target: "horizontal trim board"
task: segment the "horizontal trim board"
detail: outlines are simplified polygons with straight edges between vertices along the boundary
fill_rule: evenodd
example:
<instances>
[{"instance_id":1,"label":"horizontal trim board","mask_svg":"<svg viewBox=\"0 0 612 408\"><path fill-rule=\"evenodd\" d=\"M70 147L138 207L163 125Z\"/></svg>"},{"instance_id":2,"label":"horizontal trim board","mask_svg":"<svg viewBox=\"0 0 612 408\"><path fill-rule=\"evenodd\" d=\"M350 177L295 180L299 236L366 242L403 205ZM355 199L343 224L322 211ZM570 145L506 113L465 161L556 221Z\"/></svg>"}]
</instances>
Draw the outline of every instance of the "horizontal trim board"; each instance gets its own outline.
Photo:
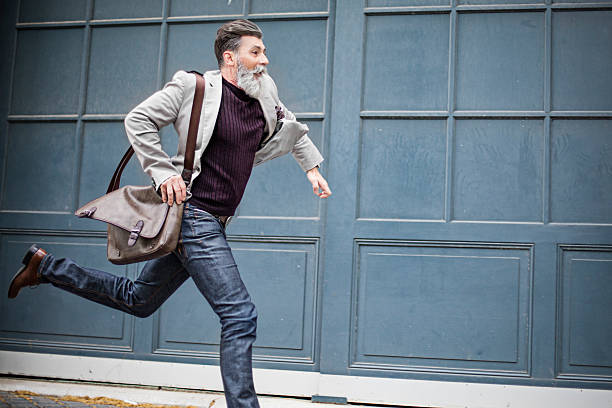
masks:
<instances>
[{"instance_id":1,"label":"horizontal trim board","mask_svg":"<svg viewBox=\"0 0 612 408\"><path fill-rule=\"evenodd\" d=\"M447 111L369 111L365 110L360 112L360 117L366 119L381 119L404 118L417 118L421 117L426 118L430 117L441 118L446 118L451 114Z\"/></svg>"},{"instance_id":2,"label":"horizontal trim board","mask_svg":"<svg viewBox=\"0 0 612 408\"><path fill-rule=\"evenodd\" d=\"M525 11L544 10L548 7L543 3L538 3L536 4L494 4L472 5L458 5L455 9L459 12L486 11Z\"/></svg>"},{"instance_id":3,"label":"horizontal trim board","mask_svg":"<svg viewBox=\"0 0 612 408\"><path fill-rule=\"evenodd\" d=\"M558 3L552 4L551 8L554 9L580 10L587 9L600 10L604 10L612 8L612 2L603 2L601 3Z\"/></svg>"},{"instance_id":4,"label":"horizontal trim board","mask_svg":"<svg viewBox=\"0 0 612 408\"><path fill-rule=\"evenodd\" d=\"M37 121L41 122L54 121L73 122L78 120L79 115L75 114L67 114L63 115L8 115L7 118L8 122L20 122Z\"/></svg>"},{"instance_id":5,"label":"horizontal trim board","mask_svg":"<svg viewBox=\"0 0 612 408\"><path fill-rule=\"evenodd\" d=\"M384 15L401 14L424 13L449 13L452 9L450 5L448 6L445 5L441 6L410 6L388 7L368 7L364 9L364 15Z\"/></svg>"},{"instance_id":6,"label":"horizontal trim board","mask_svg":"<svg viewBox=\"0 0 612 408\"><path fill-rule=\"evenodd\" d=\"M95 237L99 238L108 236L106 230L102 231L98 230L92 230L88 231L80 230L49 230L27 229L18 229L0 228L0 234L11 235L30 235L53 236L80 237Z\"/></svg>"},{"instance_id":7,"label":"horizontal trim board","mask_svg":"<svg viewBox=\"0 0 612 408\"><path fill-rule=\"evenodd\" d=\"M81 117L83 121L123 121L127 115L128 114L85 114Z\"/></svg>"},{"instance_id":8,"label":"horizontal trim board","mask_svg":"<svg viewBox=\"0 0 612 408\"><path fill-rule=\"evenodd\" d=\"M539 408L546 405L561 408L590 407L590 408L609 407L612 402L612 391L608 390L470 383L398 379L323 374L316 372L305 372L254 368L254 377L257 391L261 394L309 397L316 395L343 397L352 402L420 407L456 407L475 406L493 408L504 408L511 406L526 408ZM4 374L126 384L172 387L201 390L204 383L207 390L222 391L222 385L219 366L77 356L0 351L0 372Z\"/></svg>"},{"instance_id":9,"label":"horizontal trim board","mask_svg":"<svg viewBox=\"0 0 612 408\"><path fill-rule=\"evenodd\" d=\"M370 218L360 217L355 220L359 222L389 222L412 223L438 223L443 224L447 222L443 219L412 219L390 218Z\"/></svg>"},{"instance_id":10,"label":"horizontal trim board","mask_svg":"<svg viewBox=\"0 0 612 408\"><path fill-rule=\"evenodd\" d=\"M453 111L452 115L456 117L467 117L469 118L474 117L474 118L481 117L503 117L501 118L514 117L520 118L525 117L531 117L542 118L546 116L546 113L543 111L513 111L491 110L473 110L465 111L463 110Z\"/></svg>"},{"instance_id":11,"label":"horizontal trim board","mask_svg":"<svg viewBox=\"0 0 612 408\"><path fill-rule=\"evenodd\" d=\"M428 373L443 374L454 374L474 376L501 377L505 377L530 378L530 373L526 370L490 370L474 368L450 368L412 365L411 366L390 364L382 364L362 362L358 361L350 365L350 368L355 369L381 371L388 370L398 372ZM421 359L418 357L412 357L415 359ZM421 358L425 360L427 358Z\"/></svg>"},{"instance_id":12,"label":"horizontal trim board","mask_svg":"<svg viewBox=\"0 0 612 408\"><path fill-rule=\"evenodd\" d=\"M534 244L530 243L499 242L459 241L433 241L411 240L383 239L357 238L354 241L356 245L363 246L385 246L420 247L449 248L463 248L486 249L512 249L529 250L533 248Z\"/></svg>"},{"instance_id":13,"label":"horizontal trim board","mask_svg":"<svg viewBox=\"0 0 612 408\"><path fill-rule=\"evenodd\" d=\"M489 4L461 4L454 7L450 5L434 6L408 6L386 7L367 7L363 9L366 16L375 15L392 15L420 13L450 13L453 9L459 12L506 11L528 11L552 9L555 10L604 10L612 8L612 2L590 3L561 3L547 4L543 2L541 3Z\"/></svg>"},{"instance_id":14,"label":"horizontal trim board","mask_svg":"<svg viewBox=\"0 0 612 408\"><path fill-rule=\"evenodd\" d=\"M156 355L196 358L202 358L212 360L215 364L218 363L220 356L218 352L203 352L180 350L164 348L159 348L151 352ZM314 367L315 362L313 359L305 357L289 357L270 355L258 355L253 357L253 361L278 362L291 364L308 365L313 365Z\"/></svg>"},{"instance_id":15,"label":"horizontal trim board","mask_svg":"<svg viewBox=\"0 0 612 408\"><path fill-rule=\"evenodd\" d=\"M554 118L561 117L574 118L572 117L581 118L612 118L612 111L551 111L550 116Z\"/></svg>"},{"instance_id":16,"label":"horizontal trim board","mask_svg":"<svg viewBox=\"0 0 612 408\"><path fill-rule=\"evenodd\" d=\"M360 112L360 117L364 119L398 119L439 118L453 117L460 118L535 118L542 119L549 116L555 119L560 118L593 119L605 119L612 118L612 111L553 111L549 112L541 111L517 111L477 110L460 110L452 112L446 111L376 111L364 110Z\"/></svg>"},{"instance_id":17,"label":"horizontal trim board","mask_svg":"<svg viewBox=\"0 0 612 408\"><path fill-rule=\"evenodd\" d=\"M130 353L134 352L132 345L127 346L115 345L95 344L68 342L22 339L5 337L7 338L0 338L0 344L13 346L30 347L52 347L67 350L67 349L80 351L85 350L104 351L115 352ZM0 331L0 337L5 333L12 333L7 331Z\"/></svg>"},{"instance_id":18,"label":"horizontal trim board","mask_svg":"<svg viewBox=\"0 0 612 408\"><path fill-rule=\"evenodd\" d=\"M325 20L329 18L329 13L325 12L306 12L302 13L281 13L259 14L251 14L247 15L248 19L257 21L266 20ZM168 24L181 23L208 22L224 22L233 20L237 18L245 18L245 16L241 14L237 15L226 15L204 16L177 16L169 17L165 20Z\"/></svg>"},{"instance_id":19,"label":"horizontal trim board","mask_svg":"<svg viewBox=\"0 0 612 408\"><path fill-rule=\"evenodd\" d=\"M149 17L145 18L134 18L112 19L106 19L92 20L88 23L93 26L108 25L128 25L132 24L136 25L143 24L158 24L163 22L163 18L159 17Z\"/></svg>"},{"instance_id":20,"label":"horizontal trim board","mask_svg":"<svg viewBox=\"0 0 612 408\"><path fill-rule=\"evenodd\" d=\"M87 25L87 21L83 20L75 20L73 21L63 21L41 22L34 22L16 23L15 27L18 29L32 29L47 28L51 28L58 27L56 28L74 27L84 27Z\"/></svg>"},{"instance_id":21,"label":"horizontal trim board","mask_svg":"<svg viewBox=\"0 0 612 408\"><path fill-rule=\"evenodd\" d=\"M310 12L296 12L274 13L251 13L246 16L250 19L266 19L271 17L274 18L311 18L319 18L323 17L325 18L329 17L329 11L312 11Z\"/></svg>"}]
</instances>

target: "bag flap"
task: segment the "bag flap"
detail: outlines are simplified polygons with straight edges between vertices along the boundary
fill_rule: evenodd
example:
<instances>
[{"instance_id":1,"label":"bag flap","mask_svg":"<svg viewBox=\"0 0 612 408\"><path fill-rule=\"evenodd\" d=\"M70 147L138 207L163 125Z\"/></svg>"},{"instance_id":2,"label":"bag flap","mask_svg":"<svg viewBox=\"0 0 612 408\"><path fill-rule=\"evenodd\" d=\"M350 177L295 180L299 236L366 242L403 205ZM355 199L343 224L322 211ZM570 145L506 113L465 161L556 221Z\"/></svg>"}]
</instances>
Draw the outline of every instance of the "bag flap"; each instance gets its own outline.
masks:
<instances>
[{"instance_id":1,"label":"bag flap","mask_svg":"<svg viewBox=\"0 0 612 408\"><path fill-rule=\"evenodd\" d=\"M75 215L82 218L86 217L98 220L114 225L127 231L131 231L139 221L143 222L142 229L139 235L148 238L153 238L158 235L166 219L170 207L163 201L152 186L125 186L87 203L76 211Z\"/></svg>"}]
</instances>

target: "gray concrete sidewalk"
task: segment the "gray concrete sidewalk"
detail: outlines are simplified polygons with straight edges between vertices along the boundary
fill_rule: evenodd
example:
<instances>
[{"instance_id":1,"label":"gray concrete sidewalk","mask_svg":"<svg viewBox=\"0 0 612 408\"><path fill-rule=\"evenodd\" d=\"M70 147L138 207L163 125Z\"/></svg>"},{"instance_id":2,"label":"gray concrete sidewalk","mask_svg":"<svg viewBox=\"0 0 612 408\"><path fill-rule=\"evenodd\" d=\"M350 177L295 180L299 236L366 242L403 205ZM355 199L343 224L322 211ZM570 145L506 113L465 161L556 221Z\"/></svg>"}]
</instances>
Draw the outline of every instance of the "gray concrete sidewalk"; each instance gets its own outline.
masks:
<instances>
[{"instance_id":1,"label":"gray concrete sidewalk","mask_svg":"<svg viewBox=\"0 0 612 408\"><path fill-rule=\"evenodd\" d=\"M152 387L136 387L47 380L29 380L4 377L0 379L0 407L31 408L35 407L46 408L66 407L73 408L134 408L138 407L147 408L227 408L222 393L160 389ZM320 403L314 403L309 400L304 399L277 397L259 397L261 408L338 408L342 407L353 408L372 408L372 406L356 405L343 405Z\"/></svg>"}]
</instances>

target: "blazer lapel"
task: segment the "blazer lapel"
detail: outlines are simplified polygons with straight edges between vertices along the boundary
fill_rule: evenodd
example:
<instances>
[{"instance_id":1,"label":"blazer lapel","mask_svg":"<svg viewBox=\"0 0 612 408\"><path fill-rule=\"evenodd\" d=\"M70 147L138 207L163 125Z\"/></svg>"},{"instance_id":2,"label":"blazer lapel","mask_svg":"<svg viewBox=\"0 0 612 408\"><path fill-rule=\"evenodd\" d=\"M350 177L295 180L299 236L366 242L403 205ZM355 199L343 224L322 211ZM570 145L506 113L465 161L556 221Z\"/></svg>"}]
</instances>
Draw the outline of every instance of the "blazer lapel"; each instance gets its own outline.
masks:
<instances>
[{"instance_id":1,"label":"blazer lapel","mask_svg":"<svg viewBox=\"0 0 612 408\"><path fill-rule=\"evenodd\" d=\"M276 114L275 109L276 103L267 90L262 90L263 95L258 98L266 121L266 127L264 131L266 134L264 141L270 138L272 135L276 125Z\"/></svg>"},{"instance_id":2,"label":"blazer lapel","mask_svg":"<svg viewBox=\"0 0 612 408\"><path fill-rule=\"evenodd\" d=\"M201 139L202 143L199 147L206 147L212 135L220 107L222 92L222 78L219 71L210 71L205 74L205 90L203 107L200 122Z\"/></svg>"}]
</instances>

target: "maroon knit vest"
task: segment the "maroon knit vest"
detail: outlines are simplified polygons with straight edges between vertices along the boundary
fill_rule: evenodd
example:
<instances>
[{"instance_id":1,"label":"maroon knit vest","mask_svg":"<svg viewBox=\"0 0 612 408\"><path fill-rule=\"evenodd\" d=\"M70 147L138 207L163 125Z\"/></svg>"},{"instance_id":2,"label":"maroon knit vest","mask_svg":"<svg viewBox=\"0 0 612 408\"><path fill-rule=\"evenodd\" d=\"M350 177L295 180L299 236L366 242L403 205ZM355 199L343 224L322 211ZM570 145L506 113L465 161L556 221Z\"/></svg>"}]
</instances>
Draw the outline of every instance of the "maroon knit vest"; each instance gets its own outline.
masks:
<instances>
[{"instance_id":1,"label":"maroon knit vest","mask_svg":"<svg viewBox=\"0 0 612 408\"><path fill-rule=\"evenodd\" d=\"M221 104L212 136L201 158L201 172L194 181L191 190L192 196L189 202L213 215L233 215L243 195L251 173L255 154L264 134L265 120L261 106L258 100L250 97L242 90L223 79Z\"/></svg>"}]
</instances>

